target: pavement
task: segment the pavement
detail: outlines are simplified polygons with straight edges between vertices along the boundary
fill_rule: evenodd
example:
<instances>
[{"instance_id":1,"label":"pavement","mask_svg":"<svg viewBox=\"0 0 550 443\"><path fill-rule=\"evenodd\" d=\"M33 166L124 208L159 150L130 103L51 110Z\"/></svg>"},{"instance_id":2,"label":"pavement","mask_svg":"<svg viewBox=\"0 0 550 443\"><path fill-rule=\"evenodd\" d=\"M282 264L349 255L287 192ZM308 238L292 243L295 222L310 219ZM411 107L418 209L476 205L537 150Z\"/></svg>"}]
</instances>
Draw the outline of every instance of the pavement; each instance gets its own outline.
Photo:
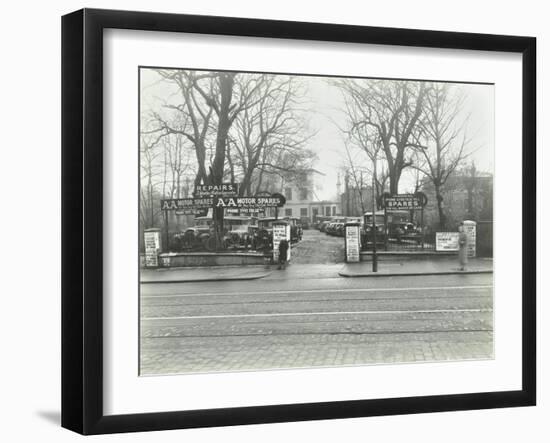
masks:
<instances>
[{"instance_id":1,"label":"pavement","mask_svg":"<svg viewBox=\"0 0 550 443\"><path fill-rule=\"evenodd\" d=\"M141 269L141 284L216 281L247 280L263 279L274 280L283 280L311 278L364 277L384 277L430 275L474 274L493 272L493 260L482 258L470 259L466 270L460 272L456 258L439 258L434 260L426 259L413 260L409 259L397 262L383 261L378 263L378 272L372 272L372 262L349 263L347 264L337 263L309 264L290 263L285 270L279 270L277 265L266 265L199 267L179 268Z\"/></svg>"},{"instance_id":2,"label":"pavement","mask_svg":"<svg viewBox=\"0 0 550 443\"><path fill-rule=\"evenodd\" d=\"M214 266L212 267L197 267L175 268L145 269L141 269L140 276L140 280L141 284L198 282L213 281L248 280L260 279L269 276L271 271L263 266Z\"/></svg>"},{"instance_id":3,"label":"pavement","mask_svg":"<svg viewBox=\"0 0 550 443\"><path fill-rule=\"evenodd\" d=\"M349 263L342 266L338 274L343 277L373 277L396 276L437 275L468 274L493 273L493 260L486 258L478 258L470 259L464 271L460 270L456 258L446 258L422 259L410 259L400 262L395 262L383 261L378 263L378 272L372 272L372 262Z\"/></svg>"},{"instance_id":4,"label":"pavement","mask_svg":"<svg viewBox=\"0 0 550 443\"><path fill-rule=\"evenodd\" d=\"M141 269L141 284L158 283L173 283L245 280L293 280L353 277L391 277L425 275L442 275L492 273L493 267L492 259L475 258L470 260L465 271L459 271L457 257L448 255L433 257L422 254L412 257L410 255L390 258L386 257L378 262L378 272L373 273L371 261L344 264L344 240L340 237L329 236L316 230L305 230L302 241L292 246L291 261L285 270L279 270L277 265L220 266L175 268Z\"/></svg>"}]
</instances>

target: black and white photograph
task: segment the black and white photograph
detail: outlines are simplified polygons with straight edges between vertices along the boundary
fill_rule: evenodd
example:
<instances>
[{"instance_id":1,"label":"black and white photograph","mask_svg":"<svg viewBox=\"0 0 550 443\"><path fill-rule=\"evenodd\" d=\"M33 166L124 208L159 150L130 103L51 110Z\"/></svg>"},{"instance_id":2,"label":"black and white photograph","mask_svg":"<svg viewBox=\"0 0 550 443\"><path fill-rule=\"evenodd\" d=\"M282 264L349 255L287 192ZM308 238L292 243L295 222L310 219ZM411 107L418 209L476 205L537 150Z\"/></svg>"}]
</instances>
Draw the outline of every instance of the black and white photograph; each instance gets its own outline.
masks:
<instances>
[{"instance_id":1,"label":"black and white photograph","mask_svg":"<svg viewBox=\"0 0 550 443\"><path fill-rule=\"evenodd\" d=\"M430 363L491 360L495 355L493 279L493 189L495 142L495 84L481 82L392 78L303 75L299 73L248 72L179 67L140 66L138 70L139 130L139 286L139 376L143 376Z\"/></svg>"}]
</instances>

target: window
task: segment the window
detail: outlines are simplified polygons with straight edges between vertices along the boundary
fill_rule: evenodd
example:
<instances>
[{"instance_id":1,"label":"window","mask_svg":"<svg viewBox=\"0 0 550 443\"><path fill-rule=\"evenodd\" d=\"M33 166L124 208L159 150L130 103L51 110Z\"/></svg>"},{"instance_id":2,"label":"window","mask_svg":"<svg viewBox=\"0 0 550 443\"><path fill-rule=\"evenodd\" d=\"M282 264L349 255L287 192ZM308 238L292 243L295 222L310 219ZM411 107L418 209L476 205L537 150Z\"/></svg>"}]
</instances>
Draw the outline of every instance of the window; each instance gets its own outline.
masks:
<instances>
[{"instance_id":1,"label":"window","mask_svg":"<svg viewBox=\"0 0 550 443\"><path fill-rule=\"evenodd\" d=\"M336 206L333 206L332 209L332 214L333 216L336 215Z\"/></svg>"},{"instance_id":2,"label":"window","mask_svg":"<svg viewBox=\"0 0 550 443\"><path fill-rule=\"evenodd\" d=\"M308 198L308 189L306 188L300 188L300 200L307 200Z\"/></svg>"},{"instance_id":3,"label":"window","mask_svg":"<svg viewBox=\"0 0 550 443\"><path fill-rule=\"evenodd\" d=\"M285 211L285 216L292 217L292 208L286 208Z\"/></svg>"},{"instance_id":4,"label":"window","mask_svg":"<svg viewBox=\"0 0 550 443\"><path fill-rule=\"evenodd\" d=\"M286 200L292 200L292 188L288 187L287 187L284 192Z\"/></svg>"},{"instance_id":5,"label":"window","mask_svg":"<svg viewBox=\"0 0 550 443\"><path fill-rule=\"evenodd\" d=\"M301 208L300 211L300 216L303 217L307 217L308 215L308 208Z\"/></svg>"},{"instance_id":6,"label":"window","mask_svg":"<svg viewBox=\"0 0 550 443\"><path fill-rule=\"evenodd\" d=\"M326 206L325 209L325 214L326 216L330 216L331 214L331 210L330 206Z\"/></svg>"}]
</instances>

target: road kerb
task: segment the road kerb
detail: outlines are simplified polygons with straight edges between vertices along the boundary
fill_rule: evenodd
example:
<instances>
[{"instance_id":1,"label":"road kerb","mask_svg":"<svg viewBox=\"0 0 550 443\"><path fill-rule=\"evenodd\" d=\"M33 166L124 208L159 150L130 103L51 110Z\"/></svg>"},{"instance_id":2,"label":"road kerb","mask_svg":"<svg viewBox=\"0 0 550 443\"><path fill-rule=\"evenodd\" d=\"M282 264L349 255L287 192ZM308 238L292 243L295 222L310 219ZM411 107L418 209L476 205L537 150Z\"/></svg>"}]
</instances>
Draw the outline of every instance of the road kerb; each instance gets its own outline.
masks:
<instances>
[{"instance_id":1,"label":"road kerb","mask_svg":"<svg viewBox=\"0 0 550 443\"><path fill-rule=\"evenodd\" d=\"M482 274L493 273L493 270L487 269L480 269L482 270L448 271L437 271L419 272L421 271L413 272L371 272L366 272L360 273L343 271L339 271L338 274L343 277L349 278L364 277L392 277L397 276L401 277L412 276L417 276L444 275L459 275L478 274Z\"/></svg>"},{"instance_id":2,"label":"road kerb","mask_svg":"<svg viewBox=\"0 0 550 443\"><path fill-rule=\"evenodd\" d=\"M193 278L194 277L185 278L177 278L158 280L141 280L140 283L143 284L151 284L174 283L186 283L203 282L226 281L253 280L263 278L269 276L271 272L261 273L245 275L241 275L231 276L232 275L224 276L199 277Z\"/></svg>"}]
</instances>

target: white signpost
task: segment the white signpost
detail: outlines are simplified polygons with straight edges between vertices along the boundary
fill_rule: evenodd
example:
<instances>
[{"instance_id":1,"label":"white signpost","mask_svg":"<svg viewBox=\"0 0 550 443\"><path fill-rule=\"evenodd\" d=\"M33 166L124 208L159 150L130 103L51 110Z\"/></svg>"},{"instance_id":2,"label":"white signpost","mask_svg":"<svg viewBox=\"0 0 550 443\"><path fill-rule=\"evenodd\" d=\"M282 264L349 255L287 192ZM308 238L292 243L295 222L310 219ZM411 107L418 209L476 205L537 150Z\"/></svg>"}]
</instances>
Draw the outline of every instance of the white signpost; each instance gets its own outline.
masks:
<instances>
[{"instance_id":1,"label":"white signpost","mask_svg":"<svg viewBox=\"0 0 550 443\"><path fill-rule=\"evenodd\" d=\"M149 229L144 232L145 254L145 267L159 267L158 256L161 251L161 233L160 229L152 228L154 229Z\"/></svg>"},{"instance_id":2,"label":"white signpost","mask_svg":"<svg viewBox=\"0 0 550 443\"><path fill-rule=\"evenodd\" d=\"M468 239L467 248L468 246L468 257L476 257L476 229L477 223L474 221L468 220L463 221L464 231L467 235Z\"/></svg>"},{"instance_id":3,"label":"white signpost","mask_svg":"<svg viewBox=\"0 0 550 443\"><path fill-rule=\"evenodd\" d=\"M279 243L285 238L288 242L289 246L287 250L287 261L290 261L291 248L290 246L291 240L290 225L285 222L273 222L273 261L278 264L279 258Z\"/></svg>"},{"instance_id":4,"label":"white signpost","mask_svg":"<svg viewBox=\"0 0 550 443\"><path fill-rule=\"evenodd\" d=\"M459 232L436 232L436 251L459 251Z\"/></svg>"},{"instance_id":5,"label":"white signpost","mask_svg":"<svg viewBox=\"0 0 550 443\"><path fill-rule=\"evenodd\" d=\"M360 241L359 224L345 224L345 240L346 262L351 263L355 263L360 261Z\"/></svg>"}]
</instances>

